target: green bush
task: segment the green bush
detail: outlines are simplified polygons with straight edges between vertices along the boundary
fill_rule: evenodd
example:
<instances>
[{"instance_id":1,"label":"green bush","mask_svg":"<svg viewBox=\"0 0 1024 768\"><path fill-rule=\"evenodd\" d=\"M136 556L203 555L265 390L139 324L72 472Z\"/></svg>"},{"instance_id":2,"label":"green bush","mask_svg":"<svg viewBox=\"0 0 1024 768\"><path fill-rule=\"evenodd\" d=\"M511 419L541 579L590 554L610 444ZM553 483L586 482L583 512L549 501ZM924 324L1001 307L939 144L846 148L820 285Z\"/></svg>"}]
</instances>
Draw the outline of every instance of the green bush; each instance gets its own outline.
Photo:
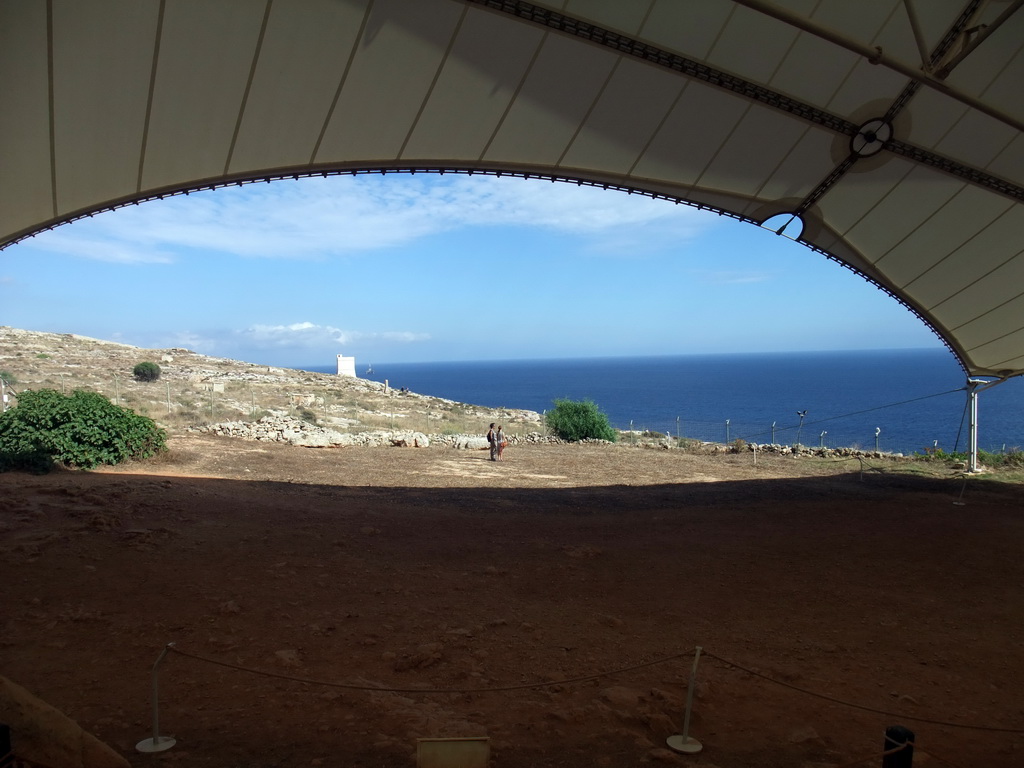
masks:
<instances>
[{"instance_id":1,"label":"green bush","mask_svg":"<svg viewBox=\"0 0 1024 768\"><path fill-rule=\"evenodd\" d=\"M1024 467L1024 452L1017 448L1011 448L1008 452L998 453L978 449L978 460L980 464L994 468L1016 469ZM924 449L924 453L915 456L925 461L956 462L968 463L971 455L967 452L947 452L940 449Z\"/></svg>"},{"instance_id":2,"label":"green bush","mask_svg":"<svg viewBox=\"0 0 1024 768\"><path fill-rule=\"evenodd\" d=\"M18 382L17 378L11 373L6 370L0 370L0 378L2 378L7 386L15 386Z\"/></svg>"},{"instance_id":3,"label":"green bush","mask_svg":"<svg viewBox=\"0 0 1024 768\"><path fill-rule=\"evenodd\" d=\"M161 369L156 363L150 362L143 362L136 365L133 369L133 375L135 379L141 382L149 382L158 380L161 374Z\"/></svg>"},{"instance_id":4,"label":"green bush","mask_svg":"<svg viewBox=\"0 0 1024 768\"><path fill-rule=\"evenodd\" d=\"M150 419L115 405L99 393L76 390L68 397L50 388L20 393L18 406L0 415L0 470L21 469L37 472L46 472L56 464L81 468L93 468L102 464L116 464L125 460L146 458L166 449L166 433Z\"/></svg>"},{"instance_id":5,"label":"green bush","mask_svg":"<svg viewBox=\"0 0 1024 768\"><path fill-rule=\"evenodd\" d=\"M565 399L554 400L554 408L546 414L545 421L548 428L559 438L570 441L578 441L586 439L598 439L616 442L619 434L611 426L606 415L600 411L597 405L590 400L576 401Z\"/></svg>"}]
</instances>

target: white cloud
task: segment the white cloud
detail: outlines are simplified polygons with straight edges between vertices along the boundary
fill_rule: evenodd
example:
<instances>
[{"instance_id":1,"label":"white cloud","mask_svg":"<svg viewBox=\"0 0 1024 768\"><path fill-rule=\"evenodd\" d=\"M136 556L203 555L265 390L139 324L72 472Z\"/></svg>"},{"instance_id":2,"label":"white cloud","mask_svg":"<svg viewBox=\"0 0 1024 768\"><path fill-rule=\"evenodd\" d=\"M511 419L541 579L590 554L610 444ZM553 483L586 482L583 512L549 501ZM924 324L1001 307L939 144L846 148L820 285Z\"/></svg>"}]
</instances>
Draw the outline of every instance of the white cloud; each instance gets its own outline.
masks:
<instances>
[{"instance_id":1,"label":"white cloud","mask_svg":"<svg viewBox=\"0 0 1024 768\"><path fill-rule=\"evenodd\" d=\"M399 246L432 234L468 227L506 226L533 227L592 239L594 243L624 249L644 238L682 240L715 225L716 219L689 207L640 196L564 183L467 175L393 174L386 176L337 177L290 180L181 195L100 214L38 235L24 245L96 260L124 263L167 263L180 248L250 257L317 259Z\"/></svg>"},{"instance_id":2,"label":"white cloud","mask_svg":"<svg viewBox=\"0 0 1024 768\"><path fill-rule=\"evenodd\" d=\"M219 355L224 348L223 340L215 335L205 335L190 331L170 332L151 341L138 342L133 340L128 342L141 346L154 349L180 348L207 355ZM126 334L117 334L121 336Z\"/></svg>"},{"instance_id":3,"label":"white cloud","mask_svg":"<svg viewBox=\"0 0 1024 768\"><path fill-rule=\"evenodd\" d=\"M286 325L254 325L236 334L248 344L266 348L314 348L380 341L396 343L411 343L428 340L429 334L404 331L369 332L345 330L329 326L322 326L307 321Z\"/></svg>"},{"instance_id":4,"label":"white cloud","mask_svg":"<svg viewBox=\"0 0 1024 768\"><path fill-rule=\"evenodd\" d=\"M25 247L52 253L66 254L90 260L121 264L150 263L162 264L174 262L173 258L161 250L165 244L153 242L151 246L141 247L142 243L114 235L105 235L102 228L90 228L84 221L41 233L23 243ZM141 233L143 241L146 233Z\"/></svg>"}]
</instances>

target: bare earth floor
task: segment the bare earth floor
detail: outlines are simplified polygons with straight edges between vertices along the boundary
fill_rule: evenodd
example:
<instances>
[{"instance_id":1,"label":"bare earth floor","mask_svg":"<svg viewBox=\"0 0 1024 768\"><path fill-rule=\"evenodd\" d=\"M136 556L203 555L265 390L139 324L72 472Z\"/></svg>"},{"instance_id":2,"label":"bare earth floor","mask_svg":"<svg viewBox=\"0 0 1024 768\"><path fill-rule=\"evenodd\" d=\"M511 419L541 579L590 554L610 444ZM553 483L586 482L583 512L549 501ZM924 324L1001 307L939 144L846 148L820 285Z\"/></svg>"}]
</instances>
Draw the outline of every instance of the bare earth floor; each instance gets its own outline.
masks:
<instances>
[{"instance_id":1,"label":"bare earth floor","mask_svg":"<svg viewBox=\"0 0 1024 768\"><path fill-rule=\"evenodd\" d=\"M915 766L1024 766L1024 494L1021 487L980 478L914 476L875 463L813 461L787 457L709 456L605 446L527 446L509 449L505 463L490 463L484 452L443 449L304 449L194 436L172 439L172 453L162 461L106 471L0 475L0 672L56 706L141 767L159 763L234 768L285 766L413 766L417 737L490 736L493 766L633 766L645 763L726 768L838 766L882 753L885 727L901 724L916 732ZM704 648L690 733L705 746L700 754L682 757L665 749L666 738L680 732L694 647ZM178 743L161 755L139 755L133 745L151 735L150 671L168 642L177 644L160 667L160 730ZM213 664L210 660L272 673L274 677ZM288 679L387 689L372 691Z\"/></svg>"}]
</instances>

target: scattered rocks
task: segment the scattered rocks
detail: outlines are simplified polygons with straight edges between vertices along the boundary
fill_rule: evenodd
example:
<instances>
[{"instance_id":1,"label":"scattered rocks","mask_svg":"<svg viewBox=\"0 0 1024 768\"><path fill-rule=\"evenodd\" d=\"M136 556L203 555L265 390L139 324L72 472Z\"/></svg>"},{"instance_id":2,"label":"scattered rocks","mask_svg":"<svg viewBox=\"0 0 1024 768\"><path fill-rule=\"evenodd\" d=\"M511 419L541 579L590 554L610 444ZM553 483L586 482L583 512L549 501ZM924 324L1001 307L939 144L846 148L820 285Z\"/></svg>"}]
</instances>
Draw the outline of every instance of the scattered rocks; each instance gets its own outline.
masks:
<instances>
[{"instance_id":1,"label":"scattered rocks","mask_svg":"<svg viewBox=\"0 0 1024 768\"><path fill-rule=\"evenodd\" d=\"M803 725L792 730L788 736L789 743L797 744L820 741L820 737L816 729L809 725Z\"/></svg>"},{"instance_id":2,"label":"scattered rocks","mask_svg":"<svg viewBox=\"0 0 1024 768\"><path fill-rule=\"evenodd\" d=\"M389 431L385 430L345 433L292 417L271 415L252 422L234 421L188 427L186 431L231 437L262 442L284 443L304 447L406 447L425 448L434 445L465 450L484 450L489 447L483 436L439 434L429 436L421 432L409 430ZM509 444L556 444L565 442L557 438L532 432L522 436L508 435Z\"/></svg>"},{"instance_id":3,"label":"scattered rocks","mask_svg":"<svg viewBox=\"0 0 1024 768\"><path fill-rule=\"evenodd\" d=\"M287 668L296 668L302 665L301 659L298 650L294 649L283 649L275 652L276 662L281 666Z\"/></svg>"},{"instance_id":4,"label":"scattered rocks","mask_svg":"<svg viewBox=\"0 0 1024 768\"><path fill-rule=\"evenodd\" d=\"M390 446L429 447L431 439L422 433L413 431L378 431L354 433L344 433L299 419L283 416L265 416L257 421L251 422L235 421L189 427L187 431L211 434L264 442L284 443L304 447L326 447L349 446L374 447Z\"/></svg>"}]
</instances>

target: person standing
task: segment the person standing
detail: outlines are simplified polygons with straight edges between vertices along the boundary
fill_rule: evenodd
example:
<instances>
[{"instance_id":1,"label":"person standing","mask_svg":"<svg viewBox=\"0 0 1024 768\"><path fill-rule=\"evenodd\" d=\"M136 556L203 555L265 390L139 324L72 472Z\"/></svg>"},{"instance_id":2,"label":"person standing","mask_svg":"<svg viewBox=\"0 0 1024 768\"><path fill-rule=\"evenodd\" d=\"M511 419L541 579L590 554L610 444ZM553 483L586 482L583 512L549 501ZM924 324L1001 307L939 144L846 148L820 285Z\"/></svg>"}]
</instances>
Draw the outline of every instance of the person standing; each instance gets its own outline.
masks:
<instances>
[{"instance_id":1,"label":"person standing","mask_svg":"<svg viewBox=\"0 0 1024 768\"><path fill-rule=\"evenodd\" d=\"M490 461L496 461L498 449L495 428L495 423L491 423L487 435L487 439L490 451Z\"/></svg>"},{"instance_id":2,"label":"person standing","mask_svg":"<svg viewBox=\"0 0 1024 768\"><path fill-rule=\"evenodd\" d=\"M503 451L506 445L507 445L505 433L503 431L503 426L499 425L495 434L495 444L497 447L497 461L503 461Z\"/></svg>"}]
</instances>

